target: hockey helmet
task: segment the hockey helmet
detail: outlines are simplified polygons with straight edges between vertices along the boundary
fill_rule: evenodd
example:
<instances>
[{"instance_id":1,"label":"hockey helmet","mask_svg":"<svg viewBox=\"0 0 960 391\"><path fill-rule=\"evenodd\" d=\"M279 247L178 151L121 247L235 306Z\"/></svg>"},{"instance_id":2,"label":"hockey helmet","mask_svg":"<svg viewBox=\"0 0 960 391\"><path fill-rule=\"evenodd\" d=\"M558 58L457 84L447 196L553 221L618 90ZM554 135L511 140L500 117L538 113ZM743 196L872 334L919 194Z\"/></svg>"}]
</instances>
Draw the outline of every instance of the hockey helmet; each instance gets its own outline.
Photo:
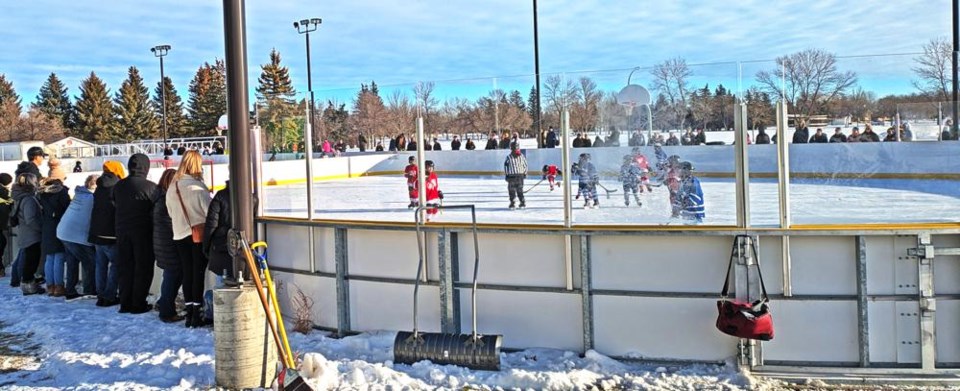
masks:
<instances>
[{"instance_id":1,"label":"hockey helmet","mask_svg":"<svg viewBox=\"0 0 960 391\"><path fill-rule=\"evenodd\" d=\"M426 160L425 162L425 166L428 167L435 167L434 162L431 160Z\"/></svg>"},{"instance_id":2,"label":"hockey helmet","mask_svg":"<svg viewBox=\"0 0 960 391\"><path fill-rule=\"evenodd\" d=\"M677 155L672 155L668 157L668 162L672 164L676 164L680 162L680 157Z\"/></svg>"},{"instance_id":3,"label":"hockey helmet","mask_svg":"<svg viewBox=\"0 0 960 391\"><path fill-rule=\"evenodd\" d=\"M625 155L623 156L623 160L626 164L628 162L632 162L633 160L633 155Z\"/></svg>"},{"instance_id":4,"label":"hockey helmet","mask_svg":"<svg viewBox=\"0 0 960 391\"><path fill-rule=\"evenodd\" d=\"M411 163L413 163L415 161L416 157L414 156L409 156L408 158L408 162Z\"/></svg>"},{"instance_id":5,"label":"hockey helmet","mask_svg":"<svg viewBox=\"0 0 960 391\"><path fill-rule=\"evenodd\" d=\"M688 161L683 161L679 163L679 168L684 171L693 171L694 167L692 163Z\"/></svg>"}]
</instances>

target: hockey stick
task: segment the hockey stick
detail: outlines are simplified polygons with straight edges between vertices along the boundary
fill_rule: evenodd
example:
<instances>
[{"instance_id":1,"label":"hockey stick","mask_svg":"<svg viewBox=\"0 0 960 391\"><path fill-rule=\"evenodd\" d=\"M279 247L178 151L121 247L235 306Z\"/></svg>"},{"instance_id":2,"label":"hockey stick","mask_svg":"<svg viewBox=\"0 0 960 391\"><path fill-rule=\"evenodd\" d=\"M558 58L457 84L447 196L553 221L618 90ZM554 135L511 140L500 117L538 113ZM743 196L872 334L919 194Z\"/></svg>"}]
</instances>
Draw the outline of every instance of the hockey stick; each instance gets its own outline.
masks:
<instances>
[{"instance_id":1,"label":"hockey stick","mask_svg":"<svg viewBox=\"0 0 960 391\"><path fill-rule=\"evenodd\" d=\"M597 180L597 185L601 187L606 193L607 199L611 199L610 195L618 190L619 189L609 189L604 186L598 181Z\"/></svg>"},{"instance_id":2,"label":"hockey stick","mask_svg":"<svg viewBox=\"0 0 960 391\"><path fill-rule=\"evenodd\" d=\"M525 194L532 190L532 189L536 187L546 179L541 179L541 180L537 182L529 188L527 190L523 190L524 195Z\"/></svg>"}]
</instances>

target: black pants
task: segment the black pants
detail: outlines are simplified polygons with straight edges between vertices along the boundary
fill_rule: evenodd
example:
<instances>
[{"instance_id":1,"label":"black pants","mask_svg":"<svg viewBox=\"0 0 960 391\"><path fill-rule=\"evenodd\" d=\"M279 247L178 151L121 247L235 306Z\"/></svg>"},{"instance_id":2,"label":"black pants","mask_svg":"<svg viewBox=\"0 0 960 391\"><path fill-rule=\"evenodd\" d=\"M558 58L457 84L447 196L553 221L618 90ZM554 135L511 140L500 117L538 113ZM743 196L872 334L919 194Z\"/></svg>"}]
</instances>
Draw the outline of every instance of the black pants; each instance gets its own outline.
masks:
<instances>
[{"instance_id":1,"label":"black pants","mask_svg":"<svg viewBox=\"0 0 960 391\"><path fill-rule=\"evenodd\" d=\"M523 184L524 180L523 176L515 176L511 175L506 178L508 184L508 188L509 196L511 204L513 204L515 199L518 198L521 204L525 204L525 200L523 190Z\"/></svg>"},{"instance_id":2,"label":"black pants","mask_svg":"<svg viewBox=\"0 0 960 391\"><path fill-rule=\"evenodd\" d=\"M152 235L150 231L141 231L117 235L117 262L119 269L119 297L121 311L136 311L148 308L146 300L153 280L155 259L153 251Z\"/></svg>"},{"instance_id":3,"label":"black pants","mask_svg":"<svg viewBox=\"0 0 960 391\"><path fill-rule=\"evenodd\" d=\"M6 248L8 241L7 237L8 235L8 230L2 229L0 232L0 269L4 269L6 264L4 261ZM11 261L8 263L12 263L12 259Z\"/></svg>"},{"instance_id":4,"label":"black pants","mask_svg":"<svg viewBox=\"0 0 960 391\"><path fill-rule=\"evenodd\" d=\"M23 258L21 283L32 283L35 279L35 275L40 264L41 244L39 241L25 248Z\"/></svg>"},{"instance_id":5,"label":"black pants","mask_svg":"<svg viewBox=\"0 0 960 391\"><path fill-rule=\"evenodd\" d=\"M194 303L197 305L203 304L204 284L204 276L208 262L202 251L202 245L199 243L192 243L192 237L188 236L175 242L181 262L181 267L183 278L183 285L184 301L187 303Z\"/></svg>"}]
</instances>

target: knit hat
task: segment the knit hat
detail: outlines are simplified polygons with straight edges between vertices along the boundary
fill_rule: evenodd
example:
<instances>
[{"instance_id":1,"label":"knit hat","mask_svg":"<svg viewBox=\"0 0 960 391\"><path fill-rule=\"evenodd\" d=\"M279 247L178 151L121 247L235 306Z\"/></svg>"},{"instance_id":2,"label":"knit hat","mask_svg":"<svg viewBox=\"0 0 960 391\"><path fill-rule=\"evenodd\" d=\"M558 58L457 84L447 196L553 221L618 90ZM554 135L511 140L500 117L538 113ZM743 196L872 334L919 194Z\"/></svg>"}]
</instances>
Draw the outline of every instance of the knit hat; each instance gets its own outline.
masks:
<instances>
[{"instance_id":1,"label":"knit hat","mask_svg":"<svg viewBox=\"0 0 960 391\"><path fill-rule=\"evenodd\" d=\"M125 171L122 163L115 161L105 161L103 164L103 168L104 172L109 172L114 174L120 179L126 178Z\"/></svg>"},{"instance_id":2,"label":"knit hat","mask_svg":"<svg viewBox=\"0 0 960 391\"><path fill-rule=\"evenodd\" d=\"M55 158L50 158L47 163L49 168L48 177L52 179L58 179L62 181L66 180L66 174L62 167L59 159Z\"/></svg>"}]
</instances>

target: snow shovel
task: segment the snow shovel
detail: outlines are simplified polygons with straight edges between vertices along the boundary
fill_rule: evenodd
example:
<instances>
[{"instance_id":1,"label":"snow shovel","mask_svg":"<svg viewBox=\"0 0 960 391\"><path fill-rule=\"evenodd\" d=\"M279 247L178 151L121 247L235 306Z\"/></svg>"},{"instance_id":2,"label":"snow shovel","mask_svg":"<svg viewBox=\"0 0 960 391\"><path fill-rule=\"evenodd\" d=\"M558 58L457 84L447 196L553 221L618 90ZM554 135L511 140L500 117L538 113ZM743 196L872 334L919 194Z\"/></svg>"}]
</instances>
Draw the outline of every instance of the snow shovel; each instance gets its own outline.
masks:
<instances>
[{"instance_id":1,"label":"snow shovel","mask_svg":"<svg viewBox=\"0 0 960 391\"><path fill-rule=\"evenodd\" d=\"M266 266L265 258L257 254L259 262L255 262L252 249L243 236L239 237L247 263L252 275L272 332L280 355L282 370L277 378L278 390L283 391L312 391L313 389L306 383L297 370L286 336L281 313L277 304L276 294ZM258 269L263 269L268 282L268 287L274 306L269 305L264 292ZM266 244L258 241L265 248Z\"/></svg>"},{"instance_id":2,"label":"snow shovel","mask_svg":"<svg viewBox=\"0 0 960 391\"><path fill-rule=\"evenodd\" d=\"M474 205L441 206L446 209L470 209L472 218L472 227L475 255L472 294L472 334L428 333L419 331L417 321L417 297L424 264L423 241L421 229L420 212L423 207L417 208L415 218L419 258L414 293L413 332L399 331L394 342L394 363L412 364L425 359L440 365L455 365L477 370L485 370L500 371L500 349L502 342L502 335L483 336L477 333L476 308L476 296L479 261L479 250L475 209Z\"/></svg>"}]
</instances>

